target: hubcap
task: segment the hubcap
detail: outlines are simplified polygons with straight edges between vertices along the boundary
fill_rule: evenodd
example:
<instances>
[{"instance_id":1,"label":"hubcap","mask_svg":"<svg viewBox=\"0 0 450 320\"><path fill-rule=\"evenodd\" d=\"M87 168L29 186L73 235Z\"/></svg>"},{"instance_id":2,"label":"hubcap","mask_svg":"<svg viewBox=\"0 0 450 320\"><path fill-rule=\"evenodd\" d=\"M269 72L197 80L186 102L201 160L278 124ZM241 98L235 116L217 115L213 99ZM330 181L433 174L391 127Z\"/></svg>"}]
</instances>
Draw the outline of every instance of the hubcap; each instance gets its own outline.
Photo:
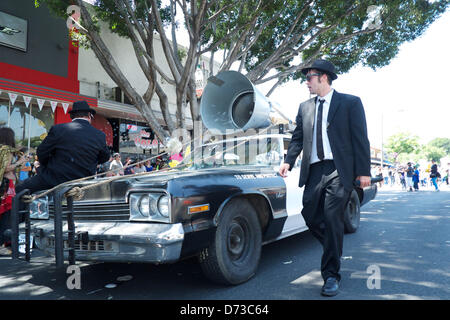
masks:
<instances>
[{"instance_id":1,"label":"hubcap","mask_svg":"<svg viewBox=\"0 0 450 320\"><path fill-rule=\"evenodd\" d=\"M228 249L230 253L234 256L240 256L244 250L245 246L245 232L243 228L238 222L234 221L233 222L230 226L228 234Z\"/></svg>"}]
</instances>

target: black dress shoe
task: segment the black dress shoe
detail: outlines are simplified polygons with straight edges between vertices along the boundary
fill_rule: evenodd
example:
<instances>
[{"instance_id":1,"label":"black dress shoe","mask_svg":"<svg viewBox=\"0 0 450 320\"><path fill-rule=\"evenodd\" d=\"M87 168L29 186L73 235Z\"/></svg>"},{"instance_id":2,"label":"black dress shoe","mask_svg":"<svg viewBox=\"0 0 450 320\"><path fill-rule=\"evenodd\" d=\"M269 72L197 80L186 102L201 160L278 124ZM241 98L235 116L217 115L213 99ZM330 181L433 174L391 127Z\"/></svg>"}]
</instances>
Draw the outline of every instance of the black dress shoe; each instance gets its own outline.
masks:
<instances>
[{"instance_id":1,"label":"black dress shoe","mask_svg":"<svg viewBox=\"0 0 450 320\"><path fill-rule=\"evenodd\" d=\"M338 293L339 287L339 282L336 278L332 277L330 277L326 279L325 283L322 288L321 293L321 295L326 296L330 296L328 297L334 296Z\"/></svg>"}]
</instances>

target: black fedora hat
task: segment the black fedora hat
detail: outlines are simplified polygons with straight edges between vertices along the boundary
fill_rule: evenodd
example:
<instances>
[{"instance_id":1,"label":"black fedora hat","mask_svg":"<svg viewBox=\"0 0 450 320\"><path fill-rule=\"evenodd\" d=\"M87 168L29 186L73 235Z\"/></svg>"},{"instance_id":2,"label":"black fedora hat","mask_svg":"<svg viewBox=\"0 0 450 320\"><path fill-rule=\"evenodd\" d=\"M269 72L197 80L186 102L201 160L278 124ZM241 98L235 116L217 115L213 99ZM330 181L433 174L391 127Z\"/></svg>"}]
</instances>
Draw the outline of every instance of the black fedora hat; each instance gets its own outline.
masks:
<instances>
[{"instance_id":1,"label":"black fedora hat","mask_svg":"<svg viewBox=\"0 0 450 320\"><path fill-rule=\"evenodd\" d=\"M79 111L88 111L95 115L96 113L97 112L93 109L91 109L87 102L83 100L84 101L77 101L73 103L72 110L69 111L69 113L71 113Z\"/></svg>"},{"instance_id":2,"label":"black fedora hat","mask_svg":"<svg viewBox=\"0 0 450 320\"><path fill-rule=\"evenodd\" d=\"M314 69L325 72L325 73L329 74L332 80L334 80L338 77L335 72L335 66L329 61L322 59L317 59L309 66L302 69L301 68L301 72L305 75L307 74L309 70Z\"/></svg>"}]
</instances>

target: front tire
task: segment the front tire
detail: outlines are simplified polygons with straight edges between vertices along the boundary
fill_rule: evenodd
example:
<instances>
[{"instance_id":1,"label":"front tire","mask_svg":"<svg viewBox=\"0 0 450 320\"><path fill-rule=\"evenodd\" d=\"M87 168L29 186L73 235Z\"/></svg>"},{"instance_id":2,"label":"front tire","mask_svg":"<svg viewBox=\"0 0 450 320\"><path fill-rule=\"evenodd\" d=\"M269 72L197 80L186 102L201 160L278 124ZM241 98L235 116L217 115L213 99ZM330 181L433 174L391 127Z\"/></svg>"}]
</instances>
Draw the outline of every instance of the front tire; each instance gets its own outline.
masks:
<instances>
[{"instance_id":1,"label":"front tire","mask_svg":"<svg viewBox=\"0 0 450 320\"><path fill-rule=\"evenodd\" d=\"M208 248L204 249L200 254L200 263L205 276L212 281L219 284L234 285L242 283L254 276L260 260L262 241L262 233L256 210L247 200L241 199L236 199L227 204L220 216L214 239Z\"/></svg>"},{"instance_id":2,"label":"front tire","mask_svg":"<svg viewBox=\"0 0 450 320\"><path fill-rule=\"evenodd\" d=\"M348 203L344 214L344 229L345 233L355 233L357 230L359 226L360 222L360 203L358 195L356 191L354 190L353 189Z\"/></svg>"}]
</instances>

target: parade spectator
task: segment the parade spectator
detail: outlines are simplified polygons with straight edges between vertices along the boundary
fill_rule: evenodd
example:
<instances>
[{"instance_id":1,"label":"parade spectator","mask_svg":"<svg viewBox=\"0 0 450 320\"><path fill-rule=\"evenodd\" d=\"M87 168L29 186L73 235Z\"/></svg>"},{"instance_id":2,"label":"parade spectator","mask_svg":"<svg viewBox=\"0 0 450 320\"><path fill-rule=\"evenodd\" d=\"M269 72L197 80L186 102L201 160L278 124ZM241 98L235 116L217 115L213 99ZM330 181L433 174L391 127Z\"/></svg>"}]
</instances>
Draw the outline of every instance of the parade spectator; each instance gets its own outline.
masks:
<instances>
[{"instance_id":1,"label":"parade spectator","mask_svg":"<svg viewBox=\"0 0 450 320\"><path fill-rule=\"evenodd\" d=\"M40 164L38 158L38 156L36 155L34 156L33 169L33 175L35 175L39 173L40 168Z\"/></svg>"},{"instance_id":2,"label":"parade spectator","mask_svg":"<svg viewBox=\"0 0 450 320\"><path fill-rule=\"evenodd\" d=\"M389 171L387 167L384 167L382 173L383 171L383 174L384 184L387 185L389 184L389 175L390 177Z\"/></svg>"},{"instance_id":3,"label":"parade spectator","mask_svg":"<svg viewBox=\"0 0 450 320\"><path fill-rule=\"evenodd\" d=\"M113 153L113 159L110 164L109 171L110 169L110 176L124 175L123 166L122 162L121 161L121 156L119 153L115 153L114 155Z\"/></svg>"},{"instance_id":4,"label":"parade spectator","mask_svg":"<svg viewBox=\"0 0 450 320\"><path fill-rule=\"evenodd\" d=\"M414 169L412 166L411 162L408 162L408 166L406 170L406 180L408 191L408 192L412 192L413 190L413 181Z\"/></svg>"},{"instance_id":5,"label":"parade spectator","mask_svg":"<svg viewBox=\"0 0 450 320\"><path fill-rule=\"evenodd\" d=\"M126 175L130 175L135 173L134 168L134 166L132 166L133 162L131 158L129 157L127 157L124 166L124 174Z\"/></svg>"},{"instance_id":6,"label":"parade spectator","mask_svg":"<svg viewBox=\"0 0 450 320\"><path fill-rule=\"evenodd\" d=\"M9 229L10 221L10 213L12 206L12 201L15 194L16 172L17 168L19 168L29 160L24 154L19 154L19 158L16 162L16 153L14 131L8 127L1 127L0 130L0 246L2 246L1 251L4 254L10 254L9 248L3 248L3 246L8 245L7 240L4 235L5 230Z\"/></svg>"},{"instance_id":7,"label":"parade spectator","mask_svg":"<svg viewBox=\"0 0 450 320\"><path fill-rule=\"evenodd\" d=\"M144 164L146 171L149 172L153 170L153 166L151 164L150 160L147 160Z\"/></svg>"},{"instance_id":8,"label":"parade spectator","mask_svg":"<svg viewBox=\"0 0 450 320\"><path fill-rule=\"evenodd\" d=\"M158 157L156 160L155 166L155 170L157 171L161 169L162 167L162 161L161 157Z\"/></svg>"},{"instance_id":9,"label":"parade spectator","mask_svg":"<svg viewBox=\"0 0 450 320\"><path fill-rule=\"evenodd\" d=\"M405 173L404 171L400 171L399 173L400 179L400 183L402 187L402 190L406 190L406 182Z\"/></svg>"},{"instance_id":10,"label":"parade spectator","mask_svg":"<svg viewBox=\"0 0 450 320\"><path fill-rule=\"evenodd\" d=\"M382 170L380 165L377 169L376 177L382 178L383 180L383 175ZM381 180L379 183L379 187L381 188L383 184L383 183Z\"/></svg>"},{"instance_id":11,"label":"parade spectator","mask_svg":"<svg viewBox=\"0 0 450 320\"><path fill-rule=\"evenodd\" d=\"M96 172L97 164L107 162L110 156L110 152L106 144L106 137L103 132L91 126L91 121L95 115L96 111L90 107L86 101L78 101L73 103L73 108L69 112L72 122L60 124L52 126L47 135L37 149L37 153L41 168L40 173L24 181L17 185L16 192L18 193L22 190L27 189L32 193L41 190L50 189L64 182L89 176L93 176Z\"/></svg>"},{"instance_id":12,"label":"parade spectator","mask_svg":"<svg viewBox=\"0 0 450 320\"><path fill-rule=\"evenodd\" d=\"M23 181L29 178L32 170L32 168L31 164L28 160L21 168L19 172L19 181Z\"/></svg>"},{"instance_id":13,"label":"parade spectator","mask_svg":"<svg viewBox=\"0 0 450 320\"><path fill-rule=\"evenodd\" d=\"M419 189L420 173L419 172L418 165L416 165L415 168L413 176L413 182L414 190L416 191L420 190Z\"/></svg>"},{"instance_id":14,"label":"parade spectator","mask_svg":"<svg viewBox=\"0 0 450 320\"><path fill-rule=\"evenodd\" d=\"M392 168L390 168L389 173L390 182L391 186L394 186L395 182L395 176L394 169Z\"/></svg>"},{"instance_id":15,"label":"parade spectator","mask_svg":"<svg viewBox=\"0 0 450 320\"><path fill-rule=\"evenodd\" d=\"M142 163L138 162L138 164L137 162L134 168L134 173L140 173L147 172L146 168L145 167Z\"/></svg>"},{"instance_id":16,"label":"parade spectator","mask_svg":"<svg viewBox=\"0 0 450 320\"><path fill-rule=\"evenodd\" d=\"M433 159L430 171L430 175L431 181L435 188L435 191L439 191L438 185L437 184L437 180L440 176L439 172L438 171L437 165Z\"/></svg>"}]
</instances>

